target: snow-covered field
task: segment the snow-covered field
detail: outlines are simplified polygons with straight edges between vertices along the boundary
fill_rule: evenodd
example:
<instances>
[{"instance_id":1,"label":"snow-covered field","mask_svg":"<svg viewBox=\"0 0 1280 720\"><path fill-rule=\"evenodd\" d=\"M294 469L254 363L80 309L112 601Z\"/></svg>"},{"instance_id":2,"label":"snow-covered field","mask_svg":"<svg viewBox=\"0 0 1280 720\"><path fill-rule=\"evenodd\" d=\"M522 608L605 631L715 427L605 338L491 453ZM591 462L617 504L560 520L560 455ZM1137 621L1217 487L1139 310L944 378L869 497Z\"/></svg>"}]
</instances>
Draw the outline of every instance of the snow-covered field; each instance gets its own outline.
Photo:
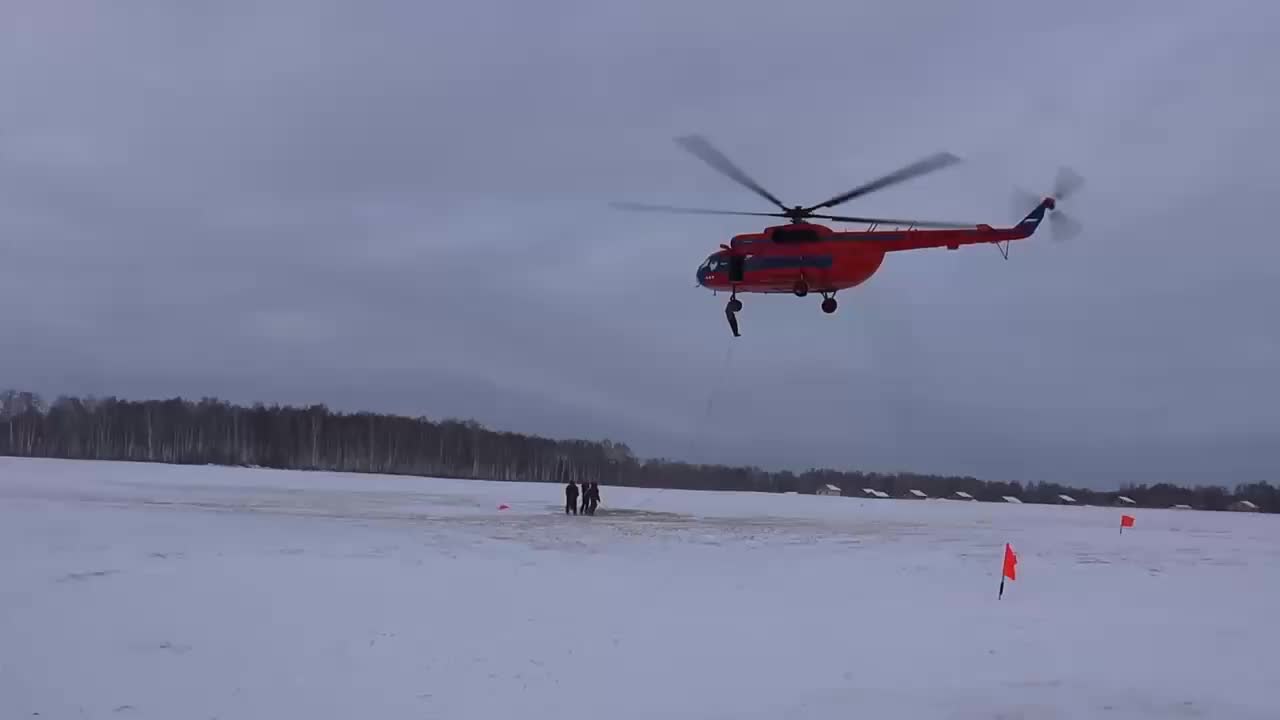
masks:
<instances>
[{"instance_id":1,"label":"snow-covered field","mask_svg":"<svg viewBox=\"0 0 1280 720\"><path fill-rule=\"evenodd\" d=\"M641 490L603 487L599 516L565 517L560 486L258 470L0 458L0 718L155 718L159 719L546 718L1280 718L1280 517L1249 514L1137 510L1137 527L1118 534L1118 509ZM1018 579L996 598L1004 542L1019 553Z\"/></svg>"}]
</instances>

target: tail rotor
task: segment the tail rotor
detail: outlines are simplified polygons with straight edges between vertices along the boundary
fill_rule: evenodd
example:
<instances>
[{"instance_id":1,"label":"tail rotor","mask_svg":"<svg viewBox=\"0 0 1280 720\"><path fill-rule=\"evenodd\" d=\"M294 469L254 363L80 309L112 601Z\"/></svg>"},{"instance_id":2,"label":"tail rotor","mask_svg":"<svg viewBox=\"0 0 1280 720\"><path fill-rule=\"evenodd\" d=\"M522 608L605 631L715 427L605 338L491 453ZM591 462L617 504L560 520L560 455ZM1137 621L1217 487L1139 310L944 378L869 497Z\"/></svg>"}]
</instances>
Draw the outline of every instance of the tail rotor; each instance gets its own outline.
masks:
<instances>
[{"instance_id":1,"label":"tail rotor","mask_svg":"<svg viewBox=\"0 0 1280 720\"><path fill-rule=\"evenodd\" d=\"M1082 224L1072 216L1066 213L1059 207L1062 202L1076 193L1084 184L1084 178L1069 167L1060 167L1054 182L1052 194L1044 198L1020 188L1015 189L1013 201L1016 207L1016 212L1021 215L1036 207L1042 202L1049 201L1046 214L1049 227L1051 240L1059 243L1068 241L1079 235L1083 230Z\"/></svg>"}]
</instances>

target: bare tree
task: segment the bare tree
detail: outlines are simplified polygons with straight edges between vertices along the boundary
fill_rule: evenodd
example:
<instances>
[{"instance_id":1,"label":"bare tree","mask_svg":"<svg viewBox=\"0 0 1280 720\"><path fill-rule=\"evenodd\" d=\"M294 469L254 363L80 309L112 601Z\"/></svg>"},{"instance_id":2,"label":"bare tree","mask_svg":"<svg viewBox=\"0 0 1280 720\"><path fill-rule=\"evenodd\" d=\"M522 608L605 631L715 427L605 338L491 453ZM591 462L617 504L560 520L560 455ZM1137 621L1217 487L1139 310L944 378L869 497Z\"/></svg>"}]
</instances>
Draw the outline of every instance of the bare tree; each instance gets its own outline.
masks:
<instances>
[{"instance_id":1,"label":"bare tree","mask_svg":"<svg viewBox=\"0 0 1280 720\"><path fill-rule=\"evenodd\" d=\"M1026 502L1053 503L1063 493L1089 504L1112 504L1121 493L1145 507L1166 507L1183 504L1206 509L1226 509L1234 500L1249 499L1265 512L1280 512L1280 490L1262 482L1230 490L1217 486L1182 487L1166 484L1131 486L1109 493L1049 483L1030 484L990 482L971 477L810 469L801 473L766 471L760 468L692 464L666 459L638 459L627 444L610 440L557 439L488 429L471 420L446 419L439 421L397 415L335 412L320 403L303 408L275 405L238 406L213 398L134 401L114 398L60 396L49 406L37 393L11 390L0 392L0 455L230 465L556 483L572 480L636 487L812 493L828 483L856 493L867 487L899 496L914 488L936 498L963 491L980 500L997 501L1006 496L1018 496Z\"/></svg>"}]
</instances>

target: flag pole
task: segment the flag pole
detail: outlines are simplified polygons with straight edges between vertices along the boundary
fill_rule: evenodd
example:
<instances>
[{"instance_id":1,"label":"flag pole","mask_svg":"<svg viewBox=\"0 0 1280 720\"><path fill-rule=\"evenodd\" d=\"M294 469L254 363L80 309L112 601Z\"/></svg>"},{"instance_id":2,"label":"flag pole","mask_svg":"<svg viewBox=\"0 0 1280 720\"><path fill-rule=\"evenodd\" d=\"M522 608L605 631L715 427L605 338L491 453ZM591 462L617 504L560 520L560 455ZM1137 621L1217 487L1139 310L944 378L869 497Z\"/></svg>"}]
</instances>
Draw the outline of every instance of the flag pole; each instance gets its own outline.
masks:
<instances>
[{"instance_id":1,"label":"flag pole","mask_svg":"<svg viewBox=\"0 0 1280 720\"><path fill-rule=\"evenodd\" d=\"M1016 562L1016 555L1014 554L1010 545L1005 543L1004 559L1002 564L1001 579L998 594L998 599L1002 599L1006 578L1013 579L1017 576L1015 568Z\"/></svg>"}]
</instances>

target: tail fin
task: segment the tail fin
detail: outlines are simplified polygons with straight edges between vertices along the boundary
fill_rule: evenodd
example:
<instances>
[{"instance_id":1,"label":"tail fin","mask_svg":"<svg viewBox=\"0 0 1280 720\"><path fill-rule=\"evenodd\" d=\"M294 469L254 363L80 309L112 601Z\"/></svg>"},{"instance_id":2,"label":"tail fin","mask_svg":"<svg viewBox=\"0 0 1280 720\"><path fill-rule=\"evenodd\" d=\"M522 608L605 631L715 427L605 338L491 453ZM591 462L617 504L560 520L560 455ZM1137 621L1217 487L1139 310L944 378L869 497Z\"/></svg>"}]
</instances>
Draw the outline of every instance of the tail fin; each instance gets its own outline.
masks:
<instances>
[{"instance_id":1,"label":"tail fin","mask_svg":"<svg viewBox=\"0 0 1280 720\"><path fill-rule=\"evenodd\" d=\"M1018 223L1017 227L1021 230L1023 230L1030 234L1034 232L1045 217L1046 211L1052 209L1055 204L1053 198L1045 198L1029 213Z\"/></svg>"}]
</instances>

